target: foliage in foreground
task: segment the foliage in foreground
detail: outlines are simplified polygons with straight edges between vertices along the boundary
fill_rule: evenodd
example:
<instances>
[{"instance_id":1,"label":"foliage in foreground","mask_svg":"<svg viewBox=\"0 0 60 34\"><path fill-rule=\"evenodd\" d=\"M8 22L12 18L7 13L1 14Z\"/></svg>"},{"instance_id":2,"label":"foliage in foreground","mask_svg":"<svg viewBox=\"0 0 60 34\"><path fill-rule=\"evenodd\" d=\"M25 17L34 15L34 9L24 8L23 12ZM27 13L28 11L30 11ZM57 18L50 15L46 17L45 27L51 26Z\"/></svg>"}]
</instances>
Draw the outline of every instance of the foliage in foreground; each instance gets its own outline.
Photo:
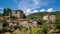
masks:
<instances>
[{"instance_id":1,"label":"foliage in foreground","mask_svg":"<svg viewBox=\"0 0 60 34\"><path fill-rule=\"evenodd\" d=\"M28 28L24 27L20 27L19 30L24 31L28 30Z\"/></svg>"},{"instance_id":2,"label":"foliage in foreground","mask_svg":"<svg viewBox=\"0 0 60 34\"><path fill-rule=\"evenodd\" d=\"M41 27L43 32L46 34L47 34L49 30L47 25L42 25L42 27Z\"/></svg>"},{"instance_id":3,"label":"foliage in foreground","mask_svg":"<svg viewBox=\"0 0 60 34\"><path fill-rule=\"evenodd\" d=\"M55 23L55 29L58 29L60 33L60 16L57 16Z\"/></svg>"}]
</instances>

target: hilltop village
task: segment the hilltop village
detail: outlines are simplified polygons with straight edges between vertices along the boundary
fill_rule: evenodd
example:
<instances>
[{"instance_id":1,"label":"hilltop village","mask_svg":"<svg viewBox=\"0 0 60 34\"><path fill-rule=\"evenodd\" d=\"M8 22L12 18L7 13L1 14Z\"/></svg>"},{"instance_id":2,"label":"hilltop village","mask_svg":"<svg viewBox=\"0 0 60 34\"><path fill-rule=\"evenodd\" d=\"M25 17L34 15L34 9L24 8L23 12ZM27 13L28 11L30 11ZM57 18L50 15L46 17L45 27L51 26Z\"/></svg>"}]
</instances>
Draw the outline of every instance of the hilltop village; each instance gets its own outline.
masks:
<instances>
[{"instance_id":1,"label":"hilltop village","mask_svg":"<svg viewBox=\"0 0 60 34\"><path fill-rule=\"evenodd\" d=\"M25 14L23 12L22 10L12 10L10 11L10 9L4 9L4 12L3 12L4 14L2 14L3 16L0 16L0 28L2 30L1 32L6 32L6 31L9 31L12 32L19 28L21 29L22 28L23 29L23 27L30 31L31 34L31 29L30 28L36 28L36 27L39 28L40 31L40 28L42 24L41 23L39 23L39 19L38 18L31 18L31 19L26 18ZM52 23L55 23L56 17L55 14L48 14L42 17L43 22L45 22L45 23L42 23L48 26L47 27L51 30L51 32L54 31L55 28L54 28L54 25ZM43 33L39 31L40 33ZM45 33L47 33L46 31ZM8 11L8 12L7 12ZM50 23L49 23L50 22ZM7 29L7 30L6 29ZM35 29L36 30L36 29ZM5 30L6 30L6 31ZM25 30L24 31L25 31ZM26 33L27 34L27 33Z\"/></svg>"},{"instance_id":2,"label":"hilltop village","mask_svg":"<svg viewBox=\"0 0 60 34\"><path fill-rule=\"evenodd\" d=\"M12 10L12 12L11 16L12 14L11 18L10 15L6 16L0 16L0 20L6 19L5 20L9 23L7 24L8 26L6 27L17 27L21 26L29 28L29 26L30 26L34 27L32 26L36 27L37 25L37 19L28 19L24 18L24 13L20 10ZM3 25L2 27L3 23L1 23L1 27L0 27L2 30L4 26ZM3 17L4 17L4 18L3 19ZM14 18L15 18L15 19L14 20Z\"/></svg>"}]
</instances>

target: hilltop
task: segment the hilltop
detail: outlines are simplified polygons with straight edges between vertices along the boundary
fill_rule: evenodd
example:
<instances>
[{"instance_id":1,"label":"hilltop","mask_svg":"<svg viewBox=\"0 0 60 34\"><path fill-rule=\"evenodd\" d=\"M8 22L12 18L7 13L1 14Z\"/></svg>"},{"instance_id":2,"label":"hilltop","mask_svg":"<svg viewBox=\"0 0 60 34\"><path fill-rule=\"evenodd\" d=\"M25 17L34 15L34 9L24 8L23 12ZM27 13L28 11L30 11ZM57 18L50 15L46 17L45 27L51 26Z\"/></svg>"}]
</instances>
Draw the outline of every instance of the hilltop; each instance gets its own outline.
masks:
<instances>
[{"instance_id":1,"label":"hilltop","mask_svg":"<svg viewBox=\"0 0 60 34\"><path fill-rule=\"evenodd\" d=\"M55 15L56 16L60 16L60 11L55 11L57 12L41 12L33 13L25 17L30 19L33 18L40 18L41 19L44 15L51 14Z\"/></svg>"}]
</instances>

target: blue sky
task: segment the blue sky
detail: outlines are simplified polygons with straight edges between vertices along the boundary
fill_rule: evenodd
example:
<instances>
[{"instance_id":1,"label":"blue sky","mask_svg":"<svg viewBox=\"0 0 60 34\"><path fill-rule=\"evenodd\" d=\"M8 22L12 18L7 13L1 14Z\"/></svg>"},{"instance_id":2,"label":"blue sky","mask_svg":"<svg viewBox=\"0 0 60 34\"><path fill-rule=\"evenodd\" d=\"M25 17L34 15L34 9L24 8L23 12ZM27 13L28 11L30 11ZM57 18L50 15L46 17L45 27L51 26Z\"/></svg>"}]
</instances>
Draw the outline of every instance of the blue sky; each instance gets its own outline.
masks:
<instances>
[{"instance_id":1,"label":"blue sky","mask_svg":"<svg viewBox=\"0 0 60 34\"><path fill-rule=\"evenodd\" d=\"M41 12L46 10L47 11L49 12L53 10L60 10L60 0L0 0L0 14L3 10L3 8L10 8L14 10L15 9L19 9L23 10L26 15L29 14L36 12L42 11Z\"/></svg>"}]
</instances>

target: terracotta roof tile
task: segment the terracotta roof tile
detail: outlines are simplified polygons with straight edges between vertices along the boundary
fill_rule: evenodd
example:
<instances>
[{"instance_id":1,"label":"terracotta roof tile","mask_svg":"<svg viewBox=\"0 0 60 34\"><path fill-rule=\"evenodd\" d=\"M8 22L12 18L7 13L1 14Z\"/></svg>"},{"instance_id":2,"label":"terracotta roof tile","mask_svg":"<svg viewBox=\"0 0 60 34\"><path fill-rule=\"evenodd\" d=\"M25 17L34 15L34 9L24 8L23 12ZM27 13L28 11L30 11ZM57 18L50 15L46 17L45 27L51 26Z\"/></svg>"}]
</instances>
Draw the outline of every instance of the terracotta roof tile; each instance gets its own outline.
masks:
<instances>
[{"instance_id":1,"label":"terracotta roof tile","mask_svg":"<svg viewBox=\"0 0 60 34\"><path fill-rule=\"evenodd\" d=\"M20 21L28 21L30 19L20 19Z\"/></svg>"},{"instance_id":2,"label":"terracotta roof tile","mask_svg":"<svg viewBox=\"0 0 60 34\"><path fill-rule=\"evenodd\" d=\"M12 20L14 21L10 20L10 22L17 22L17 20Z\"/></svg>"},{"instance_id":3,"label":"terracotta roof tile","mask_svg":"<svg viewBox=\"0 0 60 34\"><path fill-rule=\"evenodd\" d=\"M23 19L19 19L17 20L24 21L28 21L28 23L33 23L31 22L38 19L32 19L34 20L30 19L26 19L22 18ZM10 21L8 19L8 22L13 22L14 23L15 21L15 23L19 21L10 19Z\"/></svg>"},{"instance_id":4,"label":"terracotta roof tile","mask_svg":"<svg viewBox=\"0 0 60 34\"><path fill-rule=\"evenodd\" d=\"M9 20L6 22L14 23L15 22L16 24L17 20Z\"/></svg>"},{"instance_id":5,"label":"terracotta roof tile","mask_svg":"<svg viewBox=\"0 0 60 34\"><path fill-rule=\"evenodd\" d=\"M28 23L32 23L32 20L29 20Z\"/></svg>"}]
</instances>

